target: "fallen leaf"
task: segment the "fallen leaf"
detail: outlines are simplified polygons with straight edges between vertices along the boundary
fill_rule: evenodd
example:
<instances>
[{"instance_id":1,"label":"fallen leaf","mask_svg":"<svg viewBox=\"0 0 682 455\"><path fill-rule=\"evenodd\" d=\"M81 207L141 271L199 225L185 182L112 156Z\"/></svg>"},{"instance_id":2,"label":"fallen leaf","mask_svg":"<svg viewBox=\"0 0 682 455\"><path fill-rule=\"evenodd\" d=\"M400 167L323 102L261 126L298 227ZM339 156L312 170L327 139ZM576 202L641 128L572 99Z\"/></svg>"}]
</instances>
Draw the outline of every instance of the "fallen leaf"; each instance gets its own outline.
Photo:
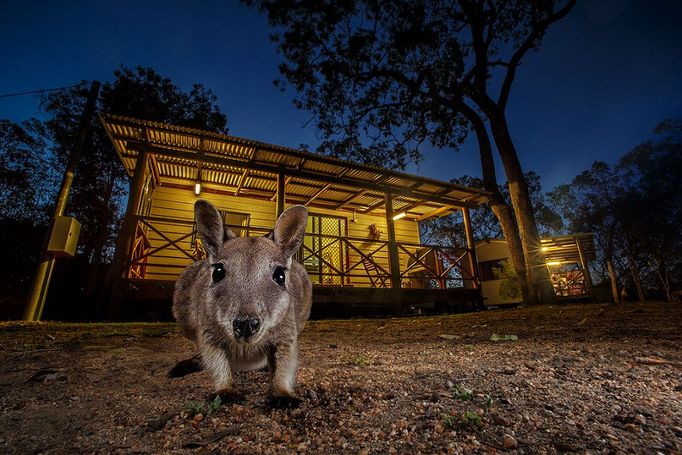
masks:
<instances>
[{"instance_id":1,"label":"fallen leaf","mask_svg":"<svg viewBox=\"0 0 682 455\"><path fill-rule=\"evenodd\" d=\"M218 441L231 433L232 429L231 428L226 430L221 431L199 441L191 441L184 444L184 448L197 448L212 444Z\"/></svg>"},{"instance_id":2,"label":"fallen leaf","mask_svg":"<svg viewBox=\"0 0 682 455\"><path fill-rule=\"evenodd\" d=\"M635 357L635 361L641 364L648 365L681 365L682 362L673 361L655 357Z\"/></svg>"}]
</instances>

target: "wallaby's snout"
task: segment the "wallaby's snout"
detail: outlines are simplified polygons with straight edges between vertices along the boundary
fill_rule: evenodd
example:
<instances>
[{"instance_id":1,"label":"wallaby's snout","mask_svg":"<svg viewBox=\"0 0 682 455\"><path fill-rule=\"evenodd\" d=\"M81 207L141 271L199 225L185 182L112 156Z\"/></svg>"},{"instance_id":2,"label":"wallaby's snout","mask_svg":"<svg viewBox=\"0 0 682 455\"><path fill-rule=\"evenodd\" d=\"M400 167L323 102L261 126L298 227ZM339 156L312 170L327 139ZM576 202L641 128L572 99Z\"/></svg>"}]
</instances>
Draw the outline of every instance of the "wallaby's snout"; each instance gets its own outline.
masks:
<instances>
[{"instance_id":1,"label":"wallaby's snout","mask_svg":"<svg viewBox=\"0 0 682 455\"><path fill-rule=\"evenodd\" d=\"M233 322L233 328L235 335L238 339L242 339L246 341L254 334L259 330L261 323L260 319L256 317L248 316L238 316Z\"/></svg>"}]
</instances>

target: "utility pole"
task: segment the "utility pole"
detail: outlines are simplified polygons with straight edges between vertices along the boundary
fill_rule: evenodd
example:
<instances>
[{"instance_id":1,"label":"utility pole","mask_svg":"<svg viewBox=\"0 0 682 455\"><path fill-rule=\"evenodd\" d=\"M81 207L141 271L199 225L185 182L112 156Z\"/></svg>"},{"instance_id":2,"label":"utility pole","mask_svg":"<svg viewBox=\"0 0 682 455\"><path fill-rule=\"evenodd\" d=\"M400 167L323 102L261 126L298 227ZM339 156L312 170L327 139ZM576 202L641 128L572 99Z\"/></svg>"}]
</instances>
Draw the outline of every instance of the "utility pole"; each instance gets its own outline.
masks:
<instances>
[{"instance_id":1,"label":"utility pole","mask_svg":"<svg viewBox=\"0 0 682 455\"><path fill-rule=\"evenodd\" d=\"M55 261L55 255L48 251L48 245L56 219L64 214L76 169L86 137L90 119L95 109L100 86L99 81L92 81L90 91L80 123L74 146L70 154L56 202L54 213L42 247L40 258L33 281L30 295L25 308L23 319L27 321L39 321L41 318Z\"/></svg>"}]
</instances>

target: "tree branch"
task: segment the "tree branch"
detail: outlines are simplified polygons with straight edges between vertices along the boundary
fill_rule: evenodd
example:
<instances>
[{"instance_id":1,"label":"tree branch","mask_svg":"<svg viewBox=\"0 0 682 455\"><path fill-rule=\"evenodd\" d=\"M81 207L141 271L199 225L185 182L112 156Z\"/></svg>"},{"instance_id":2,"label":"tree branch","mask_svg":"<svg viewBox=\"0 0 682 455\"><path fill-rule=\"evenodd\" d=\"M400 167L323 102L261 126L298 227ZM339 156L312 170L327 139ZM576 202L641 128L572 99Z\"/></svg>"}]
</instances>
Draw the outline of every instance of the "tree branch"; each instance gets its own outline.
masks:
<instances>
[{"instance_id":1,"label":"tree branch","mask_svg":"<svg viewBox=\"0 0 682 455\"><path fill-rule=\"evenodd\" d=\"M540 38L551 24L558 21L563 18L568 14L575 4L577 0L569 0L565 6L553 14L535 24L530 34L522 44L512 56L509 62L507 72L501 87L500 93L497 104L500 109L504 112L508 100L512 84L515 77L516 70L523 57L533 46L538 38Z\"/></svg>"}]
</instances>

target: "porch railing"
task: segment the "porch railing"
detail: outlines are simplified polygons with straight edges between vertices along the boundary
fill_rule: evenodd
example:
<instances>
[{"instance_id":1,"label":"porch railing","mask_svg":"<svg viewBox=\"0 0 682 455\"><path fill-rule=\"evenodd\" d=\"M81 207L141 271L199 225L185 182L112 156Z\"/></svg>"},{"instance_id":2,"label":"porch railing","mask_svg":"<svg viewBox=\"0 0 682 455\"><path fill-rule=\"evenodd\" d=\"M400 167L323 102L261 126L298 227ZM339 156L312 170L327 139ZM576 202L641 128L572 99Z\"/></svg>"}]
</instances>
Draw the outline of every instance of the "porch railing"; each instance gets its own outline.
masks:
<instances>
[{"instance_id":1,"label":"porch railing","mask_svg":"<svg viewBox=\"0 0 682 455\"><path fill-rule=\"evenodd\" d=\"M572 270L574 271L560 272L551 272L551 279L555 292L558 297L562 297L581 296L590 294L587 286L585 274L583 270Z\"/></svg>"},{"instance_id":2,"label":"porch railing","mask_svg":"<svg viewBox=\"0 0 682 455\"><path fill-rule=\"evenodd\" d=\"M295 258L308 269L315 286L343 286L389 288L393 285L389 258L391 242L386 240L317 234L306 234L306 240ZM151 216L137 216L135 235L129 252L126 277L133 279L149 279L174 280L187 265L196 260L205 258L206 254L197 235L195 223L191 221ZM462 287L479 288L479 281L469 267L471 251L467 249L405 242L396 242L399 259L400 288L443 289ZM231 226L227 227L241 230L252 236L266 235L271 229L254 226Z\"/></svg>"}]
</instances>

